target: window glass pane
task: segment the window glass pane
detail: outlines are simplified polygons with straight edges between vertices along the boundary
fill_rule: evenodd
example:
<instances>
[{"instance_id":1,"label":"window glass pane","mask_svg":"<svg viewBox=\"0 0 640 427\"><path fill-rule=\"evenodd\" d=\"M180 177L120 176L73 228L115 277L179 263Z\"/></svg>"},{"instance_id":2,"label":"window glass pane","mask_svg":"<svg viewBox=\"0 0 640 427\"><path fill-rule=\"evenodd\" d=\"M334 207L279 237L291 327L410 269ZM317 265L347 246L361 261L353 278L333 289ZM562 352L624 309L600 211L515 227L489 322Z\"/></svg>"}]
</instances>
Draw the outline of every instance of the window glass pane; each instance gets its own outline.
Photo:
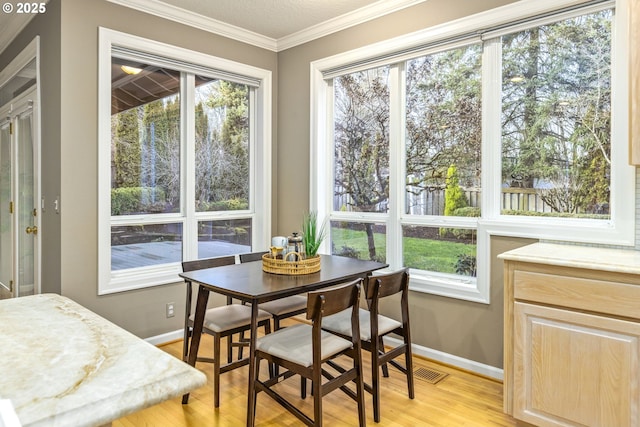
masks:
<instances>
[{"instance_id":1,"label":"window glass pane","mask_svg":"<svg viewBox=\"0 0 640 427\"><path fill-rule=\"evenodd\" d=\"M251 251L252 244L251 240L252 230L251 231L252 224L251 219L236 219L234 220L200 221L198 224L198 258L205 258L243 253Z\"/></svg>"},{"instance_id":2,"label":"window glass pane","mask_svg":"<svg viewBox=\"0 0 640 427\"><path fill-rule=\"evenodd\" d=\"M13 77L0 88L0 106L3 106L35 85L37 76L37 71L36 59L34 58L26 65Z\"/></svg>"},{"instance_id":3,"label":"window glass pane","mask_svg":"<svg viewBox=\"0 0 640 427\"><path fill-rule=\"evenodd\" d=\"M196 99L195 111L196 163L196 211L249 210L250 173L249 140L249 87L245 85L197 76L195 93Z\"/></svg>"},{"instance_id":4,"label":"window glass pane","mask_svg":"<svg viewBox=\"0 0 640 427\"><path fill-rule=\"evenodd\" d=\"M111 226L111 270L117 270L177 262L182 261L182 232L183 228L181 223L174 223L170 224L151 224L124 226Z\"/></svg>"},{"instance_id":5,"label":"window glass pane","mask_svg":"<svg viewBox=\"0 0 640 427\"><path fill-rule=\"evenodd\" d=\"M147 214L180 211L180 103L179 99L180 73L173 70L112 58L111 168L111 215Z\"/></svg>"},{"instance_id":6,"label":"window glass pane","mask_svg":"<svg viewBox=\"0 0 640 427\"><path fill-rule=\"evenodd\" d=\"M381 262L386 262L386 227L384 224L366 223L360 223L340 221L331 221L331 254L366 260L375 260Z\"/></svg>"},{"instance_id":7,"label":"window glass pane","mask_svg":"<svg viewBox=\"0 0 640 427\"><path fill-rule=\"evenodd\" d=\"M406 141L406 213L419 215L480 216L481 146L481 45L472 45L419 58L407 62Z\"/></svg>"},{"instance_id":8,"label":"window glass pane","mask_svg":"<svg viewBox=\"0 0 640 427\"><path fill-rule=\"evenodd\" d=\"M6 201L12 200L12 193L13 167L11 155L11 137L9 129L9 122L4 122L0 127L0 200L5 207L4 209L0 209L0 290L3 288L7 290L11 289L10 281L13 280L13 247L14 243L13 228L13 214L8 211Z\"/></svg>"},{"instance_id":9,"label":"window glass pane","mask_svg":"<svg viewBox=\"0 0 640 427\"><path fill-rule=\"evenodd\" d=\"M471 229L416 226L403 226L403 260L404 266L422 270L476 277L476 230Z\"/></svg>"},{"instance_id":10,"label":"window glass pane","mask_svg":"<svg viewBox=\"0 0 640 427\"><path fill-rule=\"evenodd\" d=\"M365 212L388 212L389 184L389 67L382 67L374 69L341 76L334 79L335 96L334 115L334 210Z\"/></svg>"},{"instance_id":11,"label":"window glass pane","mask_svg":"<svg viewBox=\"0 0 640 427\"><path fill-rule=\"evenodd\" d=\"M610 155L611 83L611 27L613 11L606 10L504 36L502 40L503 59L502 138L502 180L503 184L502 213L512 215L534 215L609 218L611 159Z\"/></svg>"}]
</instances>

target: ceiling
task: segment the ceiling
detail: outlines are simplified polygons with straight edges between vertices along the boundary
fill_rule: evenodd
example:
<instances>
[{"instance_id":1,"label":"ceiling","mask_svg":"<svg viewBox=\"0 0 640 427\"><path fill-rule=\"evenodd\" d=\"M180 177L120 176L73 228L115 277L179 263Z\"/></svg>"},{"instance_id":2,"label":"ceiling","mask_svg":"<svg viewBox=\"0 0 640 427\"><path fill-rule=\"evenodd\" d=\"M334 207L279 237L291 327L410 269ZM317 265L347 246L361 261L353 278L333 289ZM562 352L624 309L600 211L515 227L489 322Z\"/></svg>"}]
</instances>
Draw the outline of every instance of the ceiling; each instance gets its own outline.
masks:
<instances>
[{"instance_id":1,"label":"ceiling","mask_svg":"<svg viewBox=\"0 0 640 427\"><path fill-rule=\"evenodd\" d=\"M275 39L279 39L290 35L370 5L377 2L377 0L320 0L316 1L302 0L218 0L214 1L190 0L162 0L162 2L209 18L214 19Z\"/></svg>"},{"instance_id":2,"label":"ceiling","mask_svg":"<svg viewBox=\"0 0 640 427\"><path fill-rule=\"evenodd\" d=\"M207 31L274 51L280 51L422 2L427 0L217 0L213 1L193 0L106 0L114 3L185 24ZM34 15L17 14L14 9L12 13L0 12L0 53L24 27ZM10 1L3 4L13 4L15 9L16 1Z\"/></svg>"}]
</instances>

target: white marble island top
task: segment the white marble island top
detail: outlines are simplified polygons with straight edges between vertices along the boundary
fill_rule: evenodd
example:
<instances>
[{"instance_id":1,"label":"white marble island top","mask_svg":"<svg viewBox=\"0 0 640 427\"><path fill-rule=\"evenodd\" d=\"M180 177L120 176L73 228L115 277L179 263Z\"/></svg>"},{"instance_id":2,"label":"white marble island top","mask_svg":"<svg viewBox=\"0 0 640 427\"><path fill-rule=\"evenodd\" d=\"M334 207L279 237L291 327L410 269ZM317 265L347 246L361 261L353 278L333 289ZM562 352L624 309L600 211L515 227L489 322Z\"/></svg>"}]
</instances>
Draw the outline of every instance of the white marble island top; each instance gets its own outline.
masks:
<instances>
[{"instance_id":1,"label":"white marble island top","mask_svg":"<svg viewBox=\"0 0 640 427\"><path fill-rule=\"evenodd\" d=\"M0 399L10 399L23 426L74 427L103 425L128 414L178 396L204 385L207 381L204 374L65 297L53 294L43 294L0 301L0 321L3 331L0 335Z\"/></svg>"},{"instance_id":2,"label":"white marble island top","mask_svg":"<svg viewBox=\"0 0 640 427\"><path fill-rule=\"evenodd\" d=\"M501 259L539 263L562 266L634 274L640 274L640 251L611 248L593 247L547 243L536 243L514 249L499 255Z\"/></svg>"}]
</instances>

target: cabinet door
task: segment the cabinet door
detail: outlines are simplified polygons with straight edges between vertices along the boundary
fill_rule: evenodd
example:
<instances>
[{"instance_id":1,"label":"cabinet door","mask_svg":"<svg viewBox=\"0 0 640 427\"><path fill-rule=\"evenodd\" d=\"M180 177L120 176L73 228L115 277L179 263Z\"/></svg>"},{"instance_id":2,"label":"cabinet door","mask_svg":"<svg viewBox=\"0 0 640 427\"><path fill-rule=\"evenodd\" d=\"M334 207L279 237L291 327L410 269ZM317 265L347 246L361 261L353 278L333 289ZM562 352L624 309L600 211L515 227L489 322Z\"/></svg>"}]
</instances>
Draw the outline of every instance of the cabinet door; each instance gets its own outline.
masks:
<instances>
[{"instance_id":1,"label":"cabinet door","mask_svg":"<svg viewBox=\"0 0 640 427\"><path fill-rule=\"evenodd\" d=\"M640 426L639 384L640 324L633 322L542 306L516 302L514 312L514 417L540 426Z\"/></svg>"}]
</instances>

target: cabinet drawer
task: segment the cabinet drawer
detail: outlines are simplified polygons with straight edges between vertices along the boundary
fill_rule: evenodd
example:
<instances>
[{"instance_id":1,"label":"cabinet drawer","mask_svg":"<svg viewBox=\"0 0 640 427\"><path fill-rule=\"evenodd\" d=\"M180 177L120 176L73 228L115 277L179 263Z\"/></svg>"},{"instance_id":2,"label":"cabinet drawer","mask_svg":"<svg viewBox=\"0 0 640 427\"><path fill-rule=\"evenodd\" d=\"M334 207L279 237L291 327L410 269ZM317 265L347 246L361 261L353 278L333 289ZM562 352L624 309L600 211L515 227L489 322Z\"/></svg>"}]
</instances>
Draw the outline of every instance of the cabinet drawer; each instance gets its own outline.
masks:
<instances>
[{"instance_id":1,"label":"cabinet drawer","mask_svg":"<svg viewBox=\"0 0 640 427\"><path fill-rule=\"evenodd\" d=\"M514 275L514 297L518 300L523 300L607 314L617 316L640 319L640 286L623 283L580 278L522 270L515 270Z\"/></svg>"}]
</instances>

